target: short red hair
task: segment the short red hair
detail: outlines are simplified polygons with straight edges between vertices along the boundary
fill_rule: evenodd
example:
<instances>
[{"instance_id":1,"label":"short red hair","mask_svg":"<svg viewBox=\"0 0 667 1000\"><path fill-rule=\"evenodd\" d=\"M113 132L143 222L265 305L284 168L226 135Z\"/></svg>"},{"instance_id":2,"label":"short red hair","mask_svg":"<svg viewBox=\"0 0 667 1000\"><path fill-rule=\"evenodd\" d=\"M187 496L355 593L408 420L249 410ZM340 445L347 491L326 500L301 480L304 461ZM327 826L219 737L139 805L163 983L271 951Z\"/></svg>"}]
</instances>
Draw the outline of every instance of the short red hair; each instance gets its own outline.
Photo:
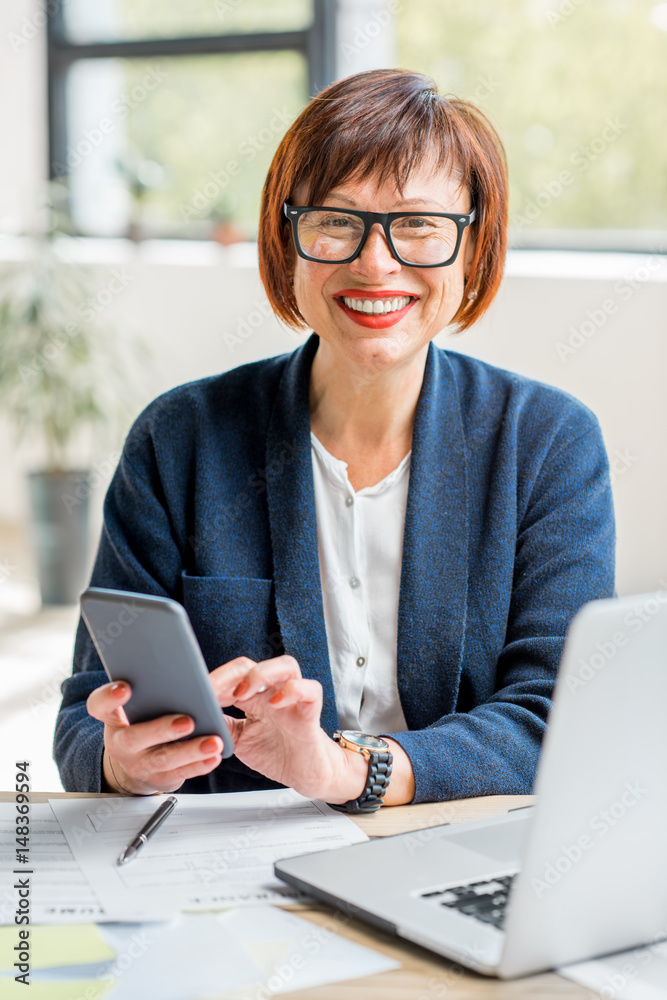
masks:
<instances>
[{"instance_id":1,"label":"short red hair","mask_svg":"<svg viewBox=\"0 0 667 1000\"><path fill-rule=\"evenodd\" d=\"M468 101L440 96L433 81L422 74L398 69L387 69L355 74L333 84L312 99L286 133L272 161L263 190L258 243L260 275L273 310L286 323L296 329L307 326L299 311L291 282L293 260L288 223L281 208L301 183L307 184L309 204L325 204L327 194L345 179L377 176L379 182L392 177L401 192L410 172L432 155L447 172L458 167L476 210L476 219L470 230L476 245L461 305L452 321L462 331L476 321L489 306L501 282L507 246L508 189L505 153L498 134L483 113Z\"/></svg>"}]
</instances>

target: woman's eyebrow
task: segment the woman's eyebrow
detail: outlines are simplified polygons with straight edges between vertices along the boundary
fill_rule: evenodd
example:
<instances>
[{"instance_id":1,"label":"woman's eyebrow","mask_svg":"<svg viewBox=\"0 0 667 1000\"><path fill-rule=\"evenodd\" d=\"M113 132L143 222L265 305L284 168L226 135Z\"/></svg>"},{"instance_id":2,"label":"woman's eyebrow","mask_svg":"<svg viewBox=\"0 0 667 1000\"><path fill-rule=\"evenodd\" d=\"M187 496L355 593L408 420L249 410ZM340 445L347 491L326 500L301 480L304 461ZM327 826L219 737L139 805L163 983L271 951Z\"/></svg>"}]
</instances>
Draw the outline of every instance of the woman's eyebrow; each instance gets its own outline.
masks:
<instances>
[{"instance_id":1,"label":"woman's eyebrow","mask_svg":"<svg viewBox=\"0 0 667 1000\"><path fill-rule=\"evenodd\" d=\"M400 199L395 202L396 206L406 208L411 205L419 205L417 206L429 205L441 211L446 212L450 210L436 200L428 198L420 198L416 197L409 199ZM327 199L335 199L347 203L349 206L357 208L357 204L355 200L331 190L327 196Z\"/></svg>"}]
</instances>

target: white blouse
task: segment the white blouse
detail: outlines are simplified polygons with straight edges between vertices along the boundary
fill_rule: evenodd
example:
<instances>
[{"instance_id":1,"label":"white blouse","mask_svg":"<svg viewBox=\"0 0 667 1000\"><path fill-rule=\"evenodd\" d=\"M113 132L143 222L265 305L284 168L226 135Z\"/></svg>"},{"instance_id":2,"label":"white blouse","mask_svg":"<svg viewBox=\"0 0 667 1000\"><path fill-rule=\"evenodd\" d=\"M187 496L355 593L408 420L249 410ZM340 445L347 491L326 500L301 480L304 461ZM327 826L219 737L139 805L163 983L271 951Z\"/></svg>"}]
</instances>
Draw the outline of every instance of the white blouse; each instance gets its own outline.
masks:
<instances>
[{"instance_id":1,"label":"white blouse","mask_svg":"<svg viewBox=\"0 0 667 1000\"><path fill-rule=\"evenodd\" d=\"M347 463L332 456L311 431L311 443L320 566L325 624L337 711L340 727L375 734L404 731L408 728L400 703L396 679L398 606L404 526L409 477L410 453L379 483L355 492L347 477Z\"/></svg>"}]
</instances>

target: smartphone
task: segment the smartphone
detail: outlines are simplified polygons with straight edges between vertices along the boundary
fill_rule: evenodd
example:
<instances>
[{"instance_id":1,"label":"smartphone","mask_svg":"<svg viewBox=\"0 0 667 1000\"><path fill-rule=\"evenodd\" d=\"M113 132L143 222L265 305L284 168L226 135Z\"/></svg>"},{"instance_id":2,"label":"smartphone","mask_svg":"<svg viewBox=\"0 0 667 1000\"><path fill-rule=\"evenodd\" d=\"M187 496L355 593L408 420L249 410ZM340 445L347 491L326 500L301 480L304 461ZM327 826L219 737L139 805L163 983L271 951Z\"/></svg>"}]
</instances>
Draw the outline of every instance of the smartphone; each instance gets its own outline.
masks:
<instances>
[{"instance_id":1,"label":"smartphone","mask_svg":"<svg viewBox=\"0 0 667 1000\"><path fill-rule=\"evenodd\" d=\"M80 597L81 614L109 679L126 681L132 686L132 695L124 708L130 724L148 721L170 714L185 714L194 719L195 729L186 738L217 734L223 741L223 759L233 755L234 745L226 721L211 684L208 669L185 608L172 599L136 593L90 587Z\"/></svg>"}]
</instances>

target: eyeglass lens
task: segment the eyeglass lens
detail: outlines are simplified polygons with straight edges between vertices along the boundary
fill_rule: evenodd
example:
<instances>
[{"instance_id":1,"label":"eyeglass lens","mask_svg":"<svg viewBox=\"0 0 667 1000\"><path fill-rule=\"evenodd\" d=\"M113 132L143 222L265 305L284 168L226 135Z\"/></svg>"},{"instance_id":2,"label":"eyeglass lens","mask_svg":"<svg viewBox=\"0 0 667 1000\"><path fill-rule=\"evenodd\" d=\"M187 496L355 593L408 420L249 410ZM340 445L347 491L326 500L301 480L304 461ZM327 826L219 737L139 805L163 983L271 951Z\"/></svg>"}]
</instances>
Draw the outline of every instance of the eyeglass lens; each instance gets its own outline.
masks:
<instances>
[{"instance_id":1,"label":"eyeglass lens","mask_svg":"<svg viewBox=\"0 0 667 1000\"><path fill-rule=\"evenodd\" d=\"M390 230L393 243L400 257L407 262L420 265L434 265L446 263L452 256L456 247L458 232L456 222L450 219L429 215L403 216L392 220ZM305 212L299 217L298 228L299 241L304 252L310 256L326 261L342 261L355 253L363 237L364 225L362 218L352 215L317 210Z\"/></svg>"}]
</instances>

